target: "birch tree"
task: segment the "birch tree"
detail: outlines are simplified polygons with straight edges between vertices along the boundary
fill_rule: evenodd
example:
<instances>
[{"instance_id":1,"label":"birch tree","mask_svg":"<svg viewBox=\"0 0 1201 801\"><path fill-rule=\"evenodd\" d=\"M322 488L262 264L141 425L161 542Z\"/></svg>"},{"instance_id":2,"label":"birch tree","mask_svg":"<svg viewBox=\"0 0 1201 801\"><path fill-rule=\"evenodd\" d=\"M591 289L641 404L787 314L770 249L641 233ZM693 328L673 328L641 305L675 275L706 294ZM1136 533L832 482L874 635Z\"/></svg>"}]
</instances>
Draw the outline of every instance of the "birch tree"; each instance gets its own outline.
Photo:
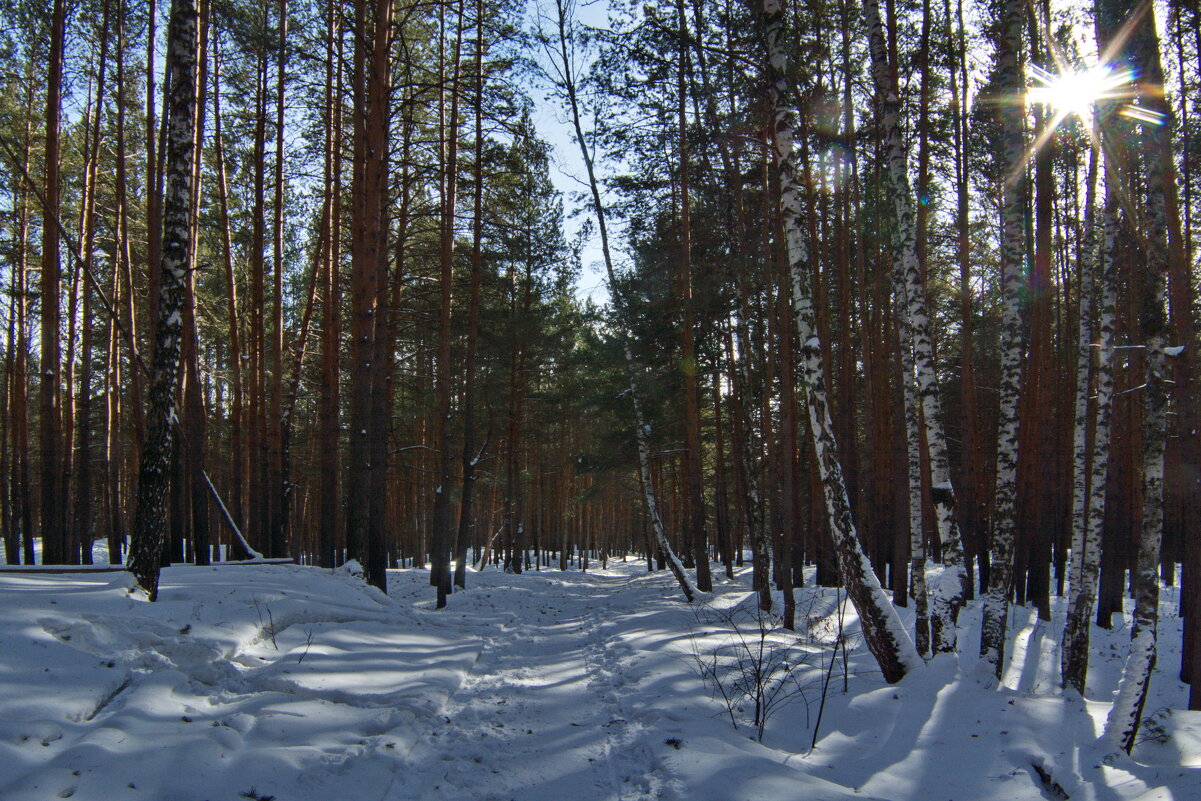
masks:
<instances>
[{"instance_id":1,"label":"birch tree","mask_svg":"<svg viewBox=\"0 0 1201 801\"><path fill-rule=\"evenodd\" d=\"M1025 213L1027 201L1027 183L1025 172L1023 30L1027 5L1019 0L1006 0L1001 9L1001 34L998 53L997 82L1007 101L1001 106L1003 194L1001 209L1001 272L1003 299L997 454L990 582L984 598L980 649L981 665L999 679L1004 661L1006 637L1006 622L1013 577L1014 544L1016 531L1016 477L1023 338L1021 300L1026 253Z\"/></svg>"},{"instance_id":2,"label":"birch tree","mask_svg":"<svg viewBox=\"0 0 1201 801\"><path fill-rule=\"evenodd\" d=\"M1147 269L1141 273L1142 306L1139 323L1145 349L1145 366L1142 471L1143 514L1133 581L1134 609L1130 650L1116 697L1107 720L1104 738L1107 744L1129 753L1134 745L1157 656L1157 634L1159 591L1159 569L1164 517L1164 462L1167 430L1168 330L1166 295L1169 268L1167 190L1169 158L1162 158L1172 142L1171 109L1151 91L1139 100L1147 110L1141 130L1146 144L1141 153L1146 185L1146 219L1142 221L1145 234ZM1147 85L1163 87L1163 75L1153 9L1145 3L1129 16L1128 60ZM1124 34L1116 33L1126 6L1110 0L1099 0L1097 7L1098 40L1104 43Z\"/></svg>"},{"instance_id":3,"label":"birch tree","mask_svg":"<svg viewBox=\"0 0 1201 801\"><path fill-rule=\"evenodd\" d=\"M635 435L639 466L639 476L646 513L654 533L655 541L689 604L697 597L697 591L667 539L650 470L649 428L642 406L637 367L630 342L630 333L625 327L625 309L612 258L605 210L592 156L584 131L577 84L578 68L570 0L555 0L556 18L550 21L554 28L553 34L544 38L544 49L550 62L551 80L566 97L574 133L585 167L593 210L597 222L609 290L620 327L619 333L635 422Z\"/></svg>"},{"instance_id":4,"label":"birch tree","mask_svg":"<svg viewBox=\"0 0 1201 801\"><path fill-rule=\"evenodd\" d=\"M1099 572L1114 388L1112 361L1117 299L1113 247L1116 230L1116 221L1113 203L1108 203L1104 216L1104 249L1097 253L1095 214L1093 208L1099 156L1093 154L1086 203L1086 238L1081 269L1079 344L1075 406L1073 512L1069 599L1062 650L1062 669L1064 685L1083 695L1086 684L1090 630ZM1091 460L1086 451L1089 368L1094 346L1091 330L1091 297L1095 291L1098 254L1101 259L1101 304L1096 345L1096 386L1095 419Z\"/></svg>"},{"instance_id":5,"label":"birch tree","mask_svg":"<svg viewBox=\"0 0 1201 801\"><path fill-rule=\"evenodd\" d=\"M942 421L941 394L935 370L926 299L919 263L914 218L914 203L908 176L908 163L901 125L901 104L896 76L890 76L883 25L877 0L864 0L863 9L869 29L872 66L878 94L883 100L883 126L887 149L886 190L892 201L894 280L898 300L904 302L902 349L912 348L912 355L905 351L902 358L911 361L904 379L907 389L911 382L916 382L925 425L931 472L932 494L946 568L944 579L935 584L931 624L932 646L936 653L954 652L956 645L956 627L958 615L968 592L970 579L967 573L955 510L955 500ZM906 411L906 428L916 428L916 415ZM915 574L925 569L915 561L913 568Z\"/></svg>"},{"instance_id":6,"label":"birch tree","mask_svg":"<svg viewBox=\"0 0 1201 801\"><path fill-rule=\"evenodd\" d=\"M146 423L147 429L141 462L129 568L152 602L157 598L161 549L165 532L168 481L174 442L172 427L176 420L178 380L190 249L191 188L195 133L198 13L196 0L172 0L168 34L168 86L167 97L160 289Z\"/></svg>"},{"instance_id":7,"label":"birch tree","mask_svg":"<svg viewBox=\"0 0 1201 801\"><path fill-rule=\"evenodd\" d=\"M923 663L889 599L884 593L857 536L835 440L823 370L823 347L818 334L810 275L812 267L802 223L802 192L796 172L794 145L796 130L795 113L785 102L791 95L787 75L788 58L784 8L781 0L763 0L763 23L767 49L766 74L773 152L779 176L780 205L793 291L794 311L801 348L802 383L821 482L840 573L861 622L865 642L878 663L886 681L893 684Z\"/></svg>"}]
</instances>

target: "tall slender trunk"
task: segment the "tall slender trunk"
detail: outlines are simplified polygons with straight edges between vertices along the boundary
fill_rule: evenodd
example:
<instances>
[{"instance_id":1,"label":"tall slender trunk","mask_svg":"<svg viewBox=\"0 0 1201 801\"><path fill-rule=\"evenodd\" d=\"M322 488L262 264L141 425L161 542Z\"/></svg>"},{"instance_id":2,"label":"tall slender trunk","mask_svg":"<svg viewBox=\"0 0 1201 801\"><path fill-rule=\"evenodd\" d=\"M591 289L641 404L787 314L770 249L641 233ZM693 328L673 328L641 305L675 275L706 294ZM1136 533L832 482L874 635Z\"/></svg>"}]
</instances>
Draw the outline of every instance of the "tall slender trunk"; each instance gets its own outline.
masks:
<instances>
[{"instance_id":1,"label":"tall slender trunk","mask_svg":"<svg viewBox=\"0 0 1201 801\"><path fill-rule=\"evenodd\" d=\"M694 601L696 592L668 540L659 509L650 469L649 431L643 411L637 368L633 355L624 306L609 246L605 209L601 197L591 152L584 134L576 83L573 22L569 18L567 0L556 0L558 56L562 70L562 87L567 95L574 133L586 169L594 214L596 215L607 279L621 336L624 361L635 423L635 434L643 499L659 549L667 561L688 602Z\"/></svg>"},{"instance_id":2,"label":"tall slender trunk","mask_svg":"<svg viewBox=\"0 0 1201 801\"><path fill-rule=\"evenodd\" d=\"M1016 102L1002 106L1002 160L1003 174L1001 250L1002 291L1004 300L1001 336L1001 372L999 386L999 412L994 522L990 562L990 583L984 599L981 638L981 664L999 680L1004 662L1008 605L1013 582L1013 562L1016 527L1016 479L1023 338L1021 299L1026 250L1024 218L1027 204L1027 184L1024 159L1024 103ZM1020 97L1025 85L1022 36L1026 5L1020 0L1006 0L1001 12L1001 38L997 69L999 90Z\"/></svg>"},{"instance_id":3,"label":"tall slender trunk","mask_svg":"<svg viewBox=\"0 0 1201 801\"><path fill-rule=\"evenodd\" d=\"M1056 451L1050 447L1057 435L1056 404L1057 389L1054 376L1052 329L1052 197L1055 192L1053 169L1057 146L1055 137L1051 137L1042 143L1033 157L1033 233L1034 253L1025 286L1028 320L1027 351L1023 366L1022 395L1019 411L1021 423L1016 501L1018 528L1022 539L1017 545L1017 560L1020 565L1014 576L1018 600L1036 606L1041 620L1049 619L1049 568L1051 557L1052 529L1057 528L1053 508L1059 504L1055 465ZM1047 29L1049 12L1043 2L1029 4L1031 61L1046 62L1046 49L1039 32ZM1037 106L1034 116L1035 129L1040 130L1052 120L1047 109Z\"/></svg>"},{"instance_id":4,"label":"tall slender trunk","mask_svg":"<svg viewBox=\"0 0 1201 801\"><path fill-rule=\"evenodd\" d=\"M326 251L323 255L321 347L321 385L318 416L319 440L319 471L322 477L318 499L316 561L319 566L332 567L339 562L336 552L341 490L338 453L339 431L339 337L340 315L339 269L341 236L340 194L341 156L341 118L342 40L341 17L332 2L327 5L326 84L325 88L326 118L324 180L325 201L323 222L326 239Z\"/></svg>"},{"instance_id":5,"label":"tall slender trunk","mask_svg":"<svg viewBox=\"0 0 1201 801\"><path fill-rule=\"evenodd\" d=\"M147 246L148 324L147 329L151 346L154 340L159 294L161 287L159 274L162 240L162 206L159 143L158 135L159 121L156 105L158 60L156 56L158 12L158 0L147 0L147 39L145 69L145 175Z\"/></svg>"},{"instance_id":6,"label":"tall slender trunk","mask_svg":"<svg viewBox=\"0 0 1201 801\"><path fill-rule=\"evenodd\" d=\"M76 479L74 534L72 542L77 543L82 563L91 565L94 511L92 456L93 427L92 370L94 327L92 319L92 293L85 282L83 286L82 353L77 421L78 426L75 475ZM102 5L99 58L97 63L96 100L93 112L92 128L84 204L83 270L90 275L92 269L96 234L96 181L99 146L104 105L110 17L108 0Z\"/></svg>"},{"instance_id":7,"label":"tall slender trunk","mask_svg":"<svg viewBox=\"0 0 1201 801\"><path fill-rule=\"evenodd\" d=\"M381 284L387 267L386 226L389 162L388 153L392 3L382 0L357 0L355 7L355 50L353 62L352 94L354 107L352 196L356 199L352 209L351 302L351 393L349 405L351 429L348 467L346 532L349 555L362 563L369 583L386 590L386 549L380 535L382 523L370 520L372 400L376 382L383 380L382 364L374 363Z\"/></svg>"},{"instance_id":8,"label":"tall slender trunk","mask_svg":"<svg viewBox=\"0 0 1201 801\"><path fill-rule=\"evenodd\" d=\"M22 180L14 188L18 220L17 255L14 266L18 281L16 316L17 324L14 381L19 381L19 390L9 397L12 405L14 492L20 529L22 558L23 564L33 564L35 560L34 543L34 519L31 481L28 408L31 383L29 379L29 365L28 294L30 285L29 252L30 209L29 204L30 181ZM32 142L32 115L27 119L23 141L22 163L28 166ZM32 107L33 82L27 74L27 107Z\"/></svg>"},{"instance_id":9,"label":"tall slender trunk","mask_svg":"<svg viewBox=\"0 0 1201 801\"><path fill-rule=\"evenodd\" d=\"M451 485L453 465L450 422L451 410L451 368L453 256L457 179L459 84L460 78L462 26L462 0L457 5L453 75L451 79L450 120L440 127L444 145L445 160L442 166L442 202L440 228L440 296L437 370L435 376L435 390L437 413L435 424L435 441L439 455L438 480L433 511L431 583L437 587L437 608L443 608L451 588Z\"/></svg>"},{"instance_id":10,"label":"tall slender trunk","mask_svg":"<svg viewBox=\"0 0 1201 801\"><path fill-rule=\"evenodd\" d=\"M1196 96L1195 76L1191 95L1187 84L1183 39L1183 3L1172 8L1178 64L1182 163L1180 177L1184 194L1183 200L1178 197L1175 178L1165 181L1170 258L1169 293L1173 340L1187 347L1175 360L1173 394L1177 413L1168 421L1172 424L1166 470L1167 508L1173 511L1173 521L1184 543L1184 577L1182 583L1182 597L1192 599L1186 607L1181 677L1191 682L1190 709L1201 709L1201 591L1201 534L1198 530L1198 517L1201 510L1201 403L1197 399L1198 359L1194 348L1186 346L1196 341L1197 324L1194 307L1196 296L1190 265L1194 264L1193 215L1193 195L1196 140L1190 129L1189 99ZM1162 170L1175 177L1175 165L1170 149L1162 149L1155 156L1165 162ZM1194 8L1194 42L1201 46L1201 10ZM1196 53L1201 61L1201 47Z\"/></svg>"},{"instance_id":11,"label":"tall slender trunk","mask_svg":"<svg viewBox=\"0 0 1201 801\"><path fill-rule=\"evenodd\" d=\"M286 422L283 416L283 383L285 370L283 360L283 311L284 303L283 278L283 227L285 182L284 173L284 142L288 12L288 0L278 0L278 45L276 71L275 159L273 181L273 315L269 353L272 374L268 415L265 434L268 440L268 482L265 488L267 509L269 555L286 556L288 549L288 520L287 507L288 489L285 477L284 444Z\"/></svg>"},{"instance_id":12,"label":"tall slender trunk","mask_svg":"<svg viewBox=\"0 0 1201 801\"><path fill-rule=\"evenodd\" d=\"M970 580L973 553L981 561L981 584L987 580L984 564L987 548L982 540L985 521L983 462L975 372L973 294L971 279L971 250L966 115L968 86L966 68L966 51L962 0L958 0L956 7L957 25L953 25L950 0L944 0L948 40L953 45L948 49L955 155L957 257L959 272L960 312L960 386L963 478L961 482L957 509L961 532L966 540L965 566Z\"/></svg>"},{"instance_id":13,"label":"tall slender trunk","mask_svg":"<svg viewBox=\"0 0 1201 801\"><path fill-rule=\"evenodd\" d=\"M907 175L907 157L901 129L899 88L896 73L889 71L884 32L877 0L864 0L864 10L871 33L873 70L879 95L883 98L883 126L888 152L888 166L885 185L892 202L893 218L894 280L897 285L896 296L906 305L897 312L905 317L901 325L903 360L906 356L906 329L911 336L913 352L912 375L903 376L905 383L916 382L930 463L932 498L936 512L942 554L950 580L938 582L934 587L931 624L932 648L935 653L954 652L957 640L957 619L970 586L955 511L955 496L951 480L942 418L941 393L934 365L933 348L913 214L914 202Z\"/></svg>"},{"instance_id":14,"label":"tall slender trunk","mask_svg":"<svg viewBox=\"0 0 1201 801\"><path fill-rule=\"evenodd\" d=\"M196 91L197 48L197 0L172 0L168 39L169 78L163 209L163 237L160 299L147 419L147 437L142 457L129 569L152 601L157 599L160 557L166 522L166 493L174 441L172 427L176 417L176 388L179 375L183 309L187 299L187 270L191 245L189 233Z\"/></svg>"},{"instance_id":15,"label":"tall slender trunk","mask_svg":"<svg viewBox=\"0 0 1201 801\"><path fill-rule=\"evenodd\" d=\"M476 34L475 75L477 83L474 101L475 135L475 159L473 179L473 218L470 287L469 292L466 348L464 358L462 482L459 525L457 534L454 585L465 588L467 550L472 538L476 473L475 468L482 454L483 447L477 454L475 439L475 416L480 296L482 267L483 181L484 138L483 133L483 98L485 87L483 67L484 36L483 31L484 0L476 0Z\"/></svg>"},{"instance_id":16,"label":"tall slender trunk","mask_svg":"<svg viewBox=\"0 0 1201 801\"><path fill-rule=\"evenodd\" d=\"M184 308L184 328L181 354L183 361L182 399L184 412L181 428L182 489L187 495L186 506L190 507L189 531L194 561L201 566L211 562L211 539L208 511L208 489L204 475L205 444L207 424L200 365L201 349L196 316L197 252L194 246L189 255L188 286ZM194 91L195 118L194 122L190 216L190 242L198 241L200 199L203 178L202 159L206 104L209 0L198 0L197 56L198 64Z\"/></svg>"},{"instance_id":17,"label":"tall slender trunk","mask_svg":"<svg viewBox=\"0 0 1201 801\"><path fill-rule=\"evenodd\" d=\"M1164 463L1167 434L1167 383L1170 379L1167 343L1170 327L1167 309L1167 283L1171 272L1168 233L1169 193L1173 114L1162 94L1150 93L1147 99L1149 109L1158 115L1163 124L1143 128L1148 145L1141 155L1146 182L1146 218L1144 222L1147 269L1139 275L1142 299L1139 327L1145 349L1144 415L1142 453L1142 523L1132 584L1135 603L1129 656L1106 725L1104 740L1129 753L1134 746L1157 657L1160 552L1163 534L1164 508ZM1134 12L1137 16L1129 22L1133 27L1126 44L1133 67L1148 85L1163 86L1163 74L1153 9L1148 3ZM1112 41L1125 11L1125 5L1109 0L1097 0L1098 41L1104 45Z\"/></svg>"},{"instance_id":18,"label":"tall slender trunk","mask_svg":"<svg viewBox=\"0 0 1201 801\"><path fill-rule=\"evenodd\" d=\"M1091 159L1086 200L1085 241L1079 281L1079 344L1075 408L1073 505L1069 603L1063 638L1062 669L1064 685L1083 695L1087 676L1090 630L1100 564L1101 539L1109 458L1109 446L1114 386L1112 351L1116 313L1116 271L1113 249L1116 227L1112 205L1108 203L1104 215L1104 248L1098 253L1095 216L1095 192L1100 156L1095 152ZM1091 461L1087 451L1087 414L1089 387L1089 368L1094 347L1091 323L1092 300L1099 277L1102 295L1096 346L1097 351L1095 417ZM1100 272L1097 265L1098 254L1103 262Z\"/></svg>"},{"instance_id":19,"label":"tall slender trunk","mask_svg":"<svg viewBox=\"0 0 1201 801\"><path fill-rule=\"evenodd\" d=\"M833 433L822 366L823 352L817 329L810 280L810 256L801 222L802 198L794 162L795 115L784 103L791 95L785 71L787 63L783 6L776 0L765 0L763 12L767 51L768 96L785 237L793 287L793 301L801 347L802 377L811 432L841 575L861 622L865 642L877 661L887 682L894 683L923 663L895 610L885 594L857 538Z\"/></svg>"},{"instance_id":20,"label":"tall slender trunk","mask_svg":"<svg viewBox=\"0 0 1201 801\"><path fill-rule=\"evenodd\" d=\"M516 267L510 267L510 330L514 333L510 345L509 362L508 413L506 443L505 491L503 505L503 525L505 532L507 551L505 566L506 572L521 573L525 543L524 528L526 517L523 500L521 447L524 418L526 343L531 293L532 274L528 262L524 274L520 276ZM526 247L528 253L528 228Z\"/></svg>"},{"instance_id":21,"label":"tall slender trunk","mask_svg":"<svg viewBox=\"0 0 1201 801\"><path fill-rule=\"evenodd\" d=\"M718 367L713 376L713 394L714 434L716 451L715 460L715 531L719 556L728 579L734 579L734 553L740 546L729 525L729 498L726 466L725 437L721 393L720 358Z\"/></svg>"},{"instance_id":22,"label":"tall slender trunk","mask_svg":"<svg viewBox=\"0 0 1201 801\"><path fill-rule=\"evenodd\" d=\"M11 442L9 493L3 500L7 507L10 530L6 531L6 557L9 564L33 563L33 524L28 444L28 397L30 384L28 374L28 247L29 231L28 182L19 179L12 184L13 207L16 211L17 227L14 244L15 256L10 268L10 309L6 359L8 394L6 406L6 424L0 434ZM27 115L23 144L22 160L28 170L32 119ZM32 93L33 82L27 80L27 101Z\"/></svg>"},{"instance_id":23,"label":"tall slender trunk","mask_svg":"<svg viewBox=\"0 0 1201 801\"><path fill-rule=\"evenodd\" d=\"M926 574L926 539L923 524L920 413L917 387L914 378L913 334L907 315L902 314L903 298L897 297L898 319L896 323L901 359L901 373L904 421L906 436L906 457L908 528L910 540L910 594L915 604L915 646L923 656L931 655L931 625Z\"/></svg>"},{"instance_id":24,"label":"tall slender trunk","mask_svg":"<svg viewBox=\"0 0 1201 801\"><path fill-rule=\"evenodd\" d=\"M118 282L122 292L115 294L116 316L113 321L115 327L121 317L127 351L129 397L128 404L132 436L128 464L139 463L145 428L143 390L144 372L139 349L137 304L133 276L133 258L130 225L130 202L127 187L127 167L125 129L126 74L125 70L127 2L121 0L117 23L116 104L116 168L115 173L118 235L116 267L120 272ZM117 449L117 460L110 459L110 467L114 469L110 490L114 514L110 538L124 544L128 518L126 494L120 486L121 464L126 462L124 449ZM129 468L127 494L136 494L136 472ZM113 439L120 439L119 420L114 420ZM115 557L110 545L110 560ZM119 560L121 548L117 548L116 555Z\"/></svg>"},{"instance_id":25,"label":"tall slender trunk","mask_svg":"<svg viewBox=\"0 0 1201 801\"><path fill-rule=\"evenodd\" d=\"M124 447L122 427L123 408L122 389L125 383L120 354L120 330L118 318L115 314L109 317L106 333L106 346L103 411L104 415L104 443L102 461L106 466L104 494L107 513L105 529L109 564L122 564L124 548L124 506L122 486ZM122 309L123 297L120 242L118 237L117 256L113 261L113 269L110 283L114 309Z\"/></svg>"},{"instance_id":26,"label":"tall slender trunk","mask_svg":"<svg viewBox=\"0 0 1201 801\"><path fill-rule=\"evenodd\" d=\"M244 395L244 371L239 319L238 283L235 275L221 106L221 76L220 37L218 32L213 38L213 89L214 140L217 171L217 185L227 304L228 357L227 361L232 393L229 415L230 431L230 476L232 507L230 511L238 522L244 526L246 519L249 462L245 443L246 415Z\"/></svg>"},{"instance_id":27,"label":"tall slender trunk","mask_svg":"<svg viewBox=\"0 0 1201 801\"><path fill-rule=\"evenodd\" d=\"M249 357L248 386L249 402L247 431L249 435L249 484L247 518L252 544L271 555L267 475L266 469L269 462L266 411L266 342L265 293L266 267L264 254L266 213L265 188L266 176L267 60L265 51L257 54L254 102L255 114L252 163L253 177L252 225L249 260L250 282L250 301L248 337ZM264 29L266 12L264 7Z\"/></svg>"},{"instance_id":28,"label":"tall slender trunk","mask_svg":"<svg viewBox=\"0 0 1201 801\"><path fill-rule=\"evenodd\" d=\"M677 0L678 33L680 38L677 78L680 214L680 249L677 276L677 300L680 312L680 365L685 416L685 478L688 495L685 512L686 543L690 544L696 567L697 589L705 593L713 590L707 543L706 511L703 484L699 403L698 369L695 341L695 313L693 307L692 284L691 207L689 188L689 149L686 112L687 98L688 49L686 45L688 33L684 0Z\"/></svg>"},{"instance_id":29,"label":"tall slender trunk","mask_svg":"<svg viewBox=\"0 0 1201 801\"><path fill-rule=\"evenodd\" d=\"M59 212L60 126L65 0L54 0L52 12L45 117L45 166L44 209L42 229L41 310L40 414L41 492L43 563L60 563L64 560L66 547L65 493L62 448L60 370L60 277L58 216Z\"/></svg>"}]
</instances>

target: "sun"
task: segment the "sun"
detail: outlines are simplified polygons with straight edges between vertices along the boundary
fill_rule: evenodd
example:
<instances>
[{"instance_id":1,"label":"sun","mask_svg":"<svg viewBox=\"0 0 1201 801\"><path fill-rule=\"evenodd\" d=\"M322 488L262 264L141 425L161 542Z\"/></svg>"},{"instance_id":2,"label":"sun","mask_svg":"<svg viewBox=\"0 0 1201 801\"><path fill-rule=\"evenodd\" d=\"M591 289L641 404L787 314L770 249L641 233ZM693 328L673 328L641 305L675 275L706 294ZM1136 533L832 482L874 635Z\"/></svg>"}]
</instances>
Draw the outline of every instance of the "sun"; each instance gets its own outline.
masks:
<instances>
[{"instance_id":1,"label":"sun","mask_svg":"<svg viewBox=\"0 0 1201 801\"><path fill-rule=\"evenodd\" d=\"M1108 64L1100 64L1082 69L1052 72L1037 65L1031 65L1032 76L1037 84L1026 93L1029 102L1049 106L1057 112L1056 126L1068 116L1075 116L1090 126L1093 120L1093 110L1096 103L1108 100L1112 101L1130 98L1134 75L1130 68L1118 68Z\"/></svg>"}]
</instances>

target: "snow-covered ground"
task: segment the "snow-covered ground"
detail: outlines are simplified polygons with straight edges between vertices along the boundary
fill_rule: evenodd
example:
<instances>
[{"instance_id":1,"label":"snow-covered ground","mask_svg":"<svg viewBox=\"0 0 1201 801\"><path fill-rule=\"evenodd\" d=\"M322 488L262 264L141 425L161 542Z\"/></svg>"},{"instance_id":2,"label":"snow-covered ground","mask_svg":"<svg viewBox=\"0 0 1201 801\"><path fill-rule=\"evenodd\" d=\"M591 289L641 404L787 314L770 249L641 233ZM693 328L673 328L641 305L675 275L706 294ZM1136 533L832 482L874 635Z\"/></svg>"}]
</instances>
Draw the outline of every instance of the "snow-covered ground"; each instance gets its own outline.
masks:
<instances>
[{"instance_id":1,"label":"snow-covered ground","mask_svg":"<svg viewBox=\"0 0 1201 801\"><path fill-rule=\"evenodd\" d=\"M610 562L608 571L469 574L469 590L452 595L447 609L435 612L425 571L392 571L387 597L348 572L282 565L165 569L159 603L146 603L124 573L0 574L0 800L63 798L144 801L340 801L444 799L451 801L809 800L1020 801L1048 798L1161 801L1201 798L1201 713L1183 713L1187 689L1176 680L1180 633L1173 588L1165 592L1160 666L1147 707L1151 720L1135 756L1104 767L1094 744L1125 656L1128 632L1094 630L1094 656L1087 702L1065 698L1056 690L1057 630L1018 608L1011 627L1011 661L1002 689L987 689L973 671L978 609L965 610L961 664L942 658L896 686L886 686L856 639L853 611L845 607L850 660L832 659L839 603L836 591L798 590L798 637L768 637L796 667L793 704L777 709L758 743L748 707L730 712L701 678L696 661L732 644L731 620L758 646L746 575L720 585L704 610L682 604L669 574L646 575L643 562ZM823 684L830 677L816 750L810 748Z\"/></svg>"}]
</instances>

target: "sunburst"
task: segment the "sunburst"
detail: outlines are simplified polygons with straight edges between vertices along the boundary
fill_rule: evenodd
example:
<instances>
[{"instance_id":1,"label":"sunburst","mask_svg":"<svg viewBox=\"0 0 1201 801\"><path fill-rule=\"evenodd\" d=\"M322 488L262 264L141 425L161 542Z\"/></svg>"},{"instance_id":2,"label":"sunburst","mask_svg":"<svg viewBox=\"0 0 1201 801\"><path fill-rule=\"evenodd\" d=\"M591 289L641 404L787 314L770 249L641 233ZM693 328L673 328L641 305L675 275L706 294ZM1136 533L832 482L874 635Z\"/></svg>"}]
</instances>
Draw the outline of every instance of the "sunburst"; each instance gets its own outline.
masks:
<instances>
[{"instance_id":1,"label":"sunburst","mask_svg":"<svg viewBox=\"0 0 1201 801\"><path fill-rule=\"evenodd\" d=\"M1095 148L1102 149L1105 138L1101 129L1105 118L1114 113L1134 120L1145 126L1155 126L1164 123L1163 115L1138 103L1138 99L1149 91L1140 82L1135 71L1118 58L1134 28L1151 8L1150 3L1145 0L1128 17L1093 65L1074 66L1063 56L1049 32L1045 36L1053 65L1049 68L1031 64L1030 70L1034 85L1019 100L1022 104L1041 105L1052 110L1052 115L1044 123L1019 165L1015 165L1009 179L1013 180L1053 137L1063 123L1071 117L1079 120Z\"/></svg>"},{"instance_id":2,"label":"sunburst","mask_svg":"<svg viewBox=\"0 0 1201 801\"><path fill-rule=\"evenodd\" d=\"M1031 65L1032 76L1037 85L1027 91L1028 102L1044 105L1054 109L1055 115L1049 127L1054 129L1070 116L1074 116L1087 125L1092 126L1095 104L1129 99L1133 96L1134 74L1130 68L1105 63L1081 69L1054 72L1035 65Z\"/></svg>"}]
</instances>

